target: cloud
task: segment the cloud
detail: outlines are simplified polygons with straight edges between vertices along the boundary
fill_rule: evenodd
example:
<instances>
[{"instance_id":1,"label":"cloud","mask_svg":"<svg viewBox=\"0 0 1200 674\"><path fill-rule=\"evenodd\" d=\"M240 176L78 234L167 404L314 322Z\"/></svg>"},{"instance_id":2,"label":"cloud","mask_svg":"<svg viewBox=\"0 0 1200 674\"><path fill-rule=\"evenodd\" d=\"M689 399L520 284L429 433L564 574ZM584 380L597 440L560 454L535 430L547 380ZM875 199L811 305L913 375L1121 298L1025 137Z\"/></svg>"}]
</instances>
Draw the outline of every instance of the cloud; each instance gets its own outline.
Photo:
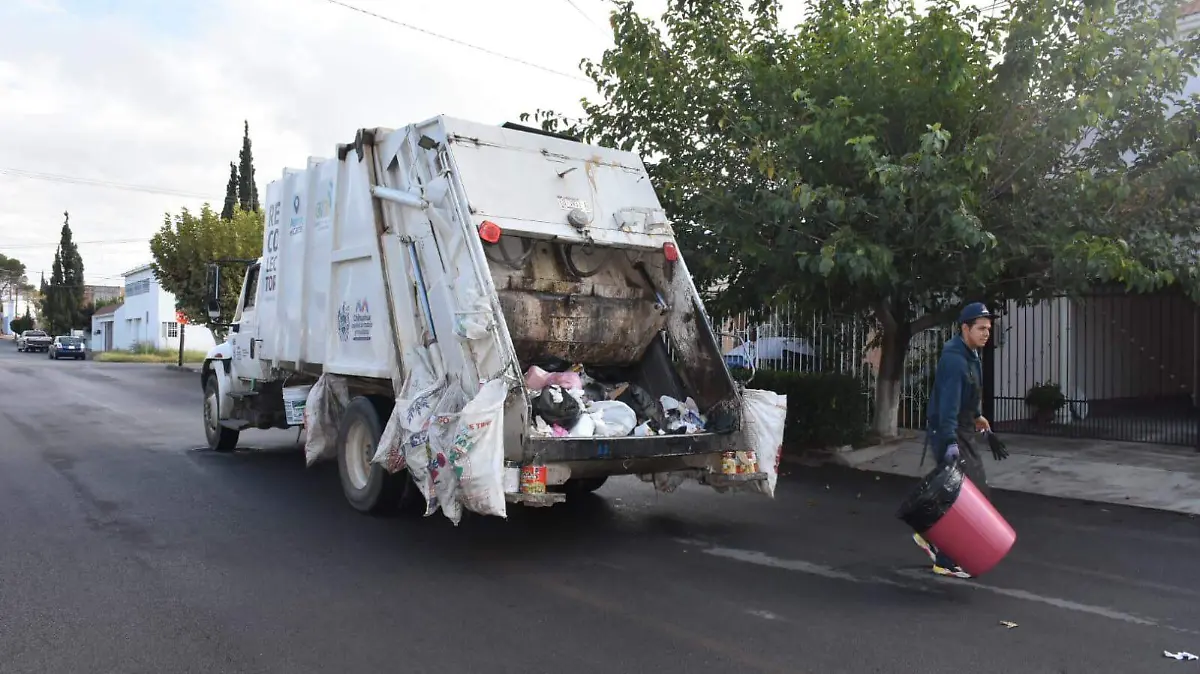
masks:
<instances>
[{"instance_id":1,"label":"cloud","mask_svg":"<svg viewBox=\"0 0 1200 674\"><path fill-rule=\"evenodd\" d=\"M581 97L593 94L590 83L512 63L319 0L211 0L205 3L167 3L160 0L22 0L0 4L0 167L211 195L219 208L230 168L240 147L243 120L249 120L260 191L287 166L303 166L308 156L328 156L360 127L401 126L443 113L487 123L515 120L521 112L545 107L574 112ZM468 0L415 3L386 0L346 0L350 4L559 71L576 74L580 58L598 56L605 46L607 5L598 0L573 0L594 22L587 22L566 0L530 0L520 3ZM23 259L36 279L39 270L49 270L65 209L78 241L148 240L161 224L164 212L199 206L200 199L0 175L0 252ZM150 260L147 244L83 245L88 281L114 284L119 273Z\"/></svg>"}]
</instances>

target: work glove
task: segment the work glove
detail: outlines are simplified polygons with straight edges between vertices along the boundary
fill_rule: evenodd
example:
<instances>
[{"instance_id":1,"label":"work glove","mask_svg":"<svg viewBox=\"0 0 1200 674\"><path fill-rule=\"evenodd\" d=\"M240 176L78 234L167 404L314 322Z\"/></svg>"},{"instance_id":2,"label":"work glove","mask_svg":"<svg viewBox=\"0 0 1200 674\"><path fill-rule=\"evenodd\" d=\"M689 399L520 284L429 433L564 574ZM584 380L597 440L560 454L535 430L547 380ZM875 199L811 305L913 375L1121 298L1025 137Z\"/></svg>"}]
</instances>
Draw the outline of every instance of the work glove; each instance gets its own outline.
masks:
<instances>
[{"instance_id":1,"label":"work glove","mask_svg":"<svg viewBox=\"0 0 1200 674\"><path fill-rule=\"evenodd\" d=\"M996 461L1000 461L1008 458L1009 454L1004 443L992 432L986 432L987 441L993 456Z\"/></svg>"},{"instance_id":2,"label":"work glove","mask_svg":"<svg viewBox=\"0 0 1200 674\"><path fill-rule=\"evenodd\" d=\"M944 463L950 463L958 460L960 456L959 446L956 444L950 444L947 448L944 455Z\"/></svg>"}]
</instances>

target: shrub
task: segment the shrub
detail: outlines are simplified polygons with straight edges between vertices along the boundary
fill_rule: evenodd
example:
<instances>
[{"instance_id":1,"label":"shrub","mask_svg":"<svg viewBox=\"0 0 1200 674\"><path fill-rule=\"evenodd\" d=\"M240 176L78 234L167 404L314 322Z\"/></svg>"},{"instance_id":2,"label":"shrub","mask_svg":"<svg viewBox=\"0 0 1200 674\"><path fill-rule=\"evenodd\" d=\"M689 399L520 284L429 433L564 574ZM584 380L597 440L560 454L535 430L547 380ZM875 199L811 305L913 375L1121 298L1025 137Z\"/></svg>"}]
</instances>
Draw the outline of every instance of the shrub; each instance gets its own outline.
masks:
<instances>
[{"instance_id":1,"label":"shrub","mask_svg":"<svg viewBox=\"0 0 1200 674\"><path fill-rule=\"evenodd\" d=\"M869 394L857 377L848 375L829 373L808 373L770 370L758 370L747 388L767 389L787 396L788 410L784 441L786 447L796 449L820 449L828 447L860 444L865 439L869 417ZM745 371L735 371L734 377L744 382L749 373Z\"/></svg>"},{"instance_id":2,"label":"shrub","mask_svg":"<svg viewBox=\"0 0 1200 674\"><path fill-rule=\"evenodd\" d=\"M25 315L14 319L10 323L10 332L16 336L25 331L34 329L34 321L29 315L27 311Z\"/></svg>"}]
</instances>

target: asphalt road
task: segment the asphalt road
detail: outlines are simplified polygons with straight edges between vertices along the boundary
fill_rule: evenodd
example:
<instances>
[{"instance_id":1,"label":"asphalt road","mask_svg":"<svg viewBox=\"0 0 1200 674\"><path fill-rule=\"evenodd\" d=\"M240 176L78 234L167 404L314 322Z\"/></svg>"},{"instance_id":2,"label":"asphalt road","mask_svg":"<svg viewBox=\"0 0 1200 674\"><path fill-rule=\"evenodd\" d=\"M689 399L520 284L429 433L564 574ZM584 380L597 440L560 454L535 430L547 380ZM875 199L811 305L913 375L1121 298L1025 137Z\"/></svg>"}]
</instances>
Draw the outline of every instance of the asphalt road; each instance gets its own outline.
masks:
<instances>
[{"instance_id":1,"label":"asphalt road","mask_svg":"<svg viewBox=\"0 0 1200 674\"><path fill-rule=\"evenodd\" d=\"M507 521L470 516L456 529L439 514L429 519L380 519L359 515L343 502L334 464L306 469L293 432L246 433L242 444L256 448L224 456L204 451L197 377L152 366L50 361L0 343L0 673L332 672L600 672L901 672L1200 672L1200 663L1164 659L1163 650L1200 652L1200 520L1168 514L1003 493L995 501L1020 534L1017 547L1003 564L981 580L963 581L934 577L893 512L910 484L903 479L832 468L795 468L782 478L776 501L753 495L720 495L698 486L665 496L630 478L610 483L593 498L545 510L516 510Z\"/></svg>"}]
</instances>

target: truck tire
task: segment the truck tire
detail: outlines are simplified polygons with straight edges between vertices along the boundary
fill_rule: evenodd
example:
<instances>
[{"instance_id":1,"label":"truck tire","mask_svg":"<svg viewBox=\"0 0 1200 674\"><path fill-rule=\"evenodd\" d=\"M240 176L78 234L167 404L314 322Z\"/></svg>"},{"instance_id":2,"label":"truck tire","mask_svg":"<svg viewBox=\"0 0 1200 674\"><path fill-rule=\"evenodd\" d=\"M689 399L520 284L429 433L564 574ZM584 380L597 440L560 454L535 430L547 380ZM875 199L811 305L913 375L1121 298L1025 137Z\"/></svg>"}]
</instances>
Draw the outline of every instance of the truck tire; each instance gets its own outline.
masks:
<instances>
[{"instance_id":1,"label":"truck tire","mask_svg":"<svg viewBox=\"0 0 1200 674\"><path fill-rule=\"evenodd\" d=\"M407 469L390 473L382 466L371 462L383 432L383 422L392 412L386 403L360 396L353 399L344 414L338 432L338 457L339 473L344 495L352 507L360 512L379 515L401 511L412 512L422 497L409 477Z\"/></svg>"},{"instance_id":2,"label":"truck tire","mask_svg":"<svg viewBox=\"0 0 1200 674\"><path fill-rule=\"evenodd\" d=\"M224 427L220 424L219 409L220 392L216 377L211 375L205 383L204 410L205 432L210 449L217 452L232 452L236 448L240 435L240 431Z\"/></svg>"}]
</instances>

